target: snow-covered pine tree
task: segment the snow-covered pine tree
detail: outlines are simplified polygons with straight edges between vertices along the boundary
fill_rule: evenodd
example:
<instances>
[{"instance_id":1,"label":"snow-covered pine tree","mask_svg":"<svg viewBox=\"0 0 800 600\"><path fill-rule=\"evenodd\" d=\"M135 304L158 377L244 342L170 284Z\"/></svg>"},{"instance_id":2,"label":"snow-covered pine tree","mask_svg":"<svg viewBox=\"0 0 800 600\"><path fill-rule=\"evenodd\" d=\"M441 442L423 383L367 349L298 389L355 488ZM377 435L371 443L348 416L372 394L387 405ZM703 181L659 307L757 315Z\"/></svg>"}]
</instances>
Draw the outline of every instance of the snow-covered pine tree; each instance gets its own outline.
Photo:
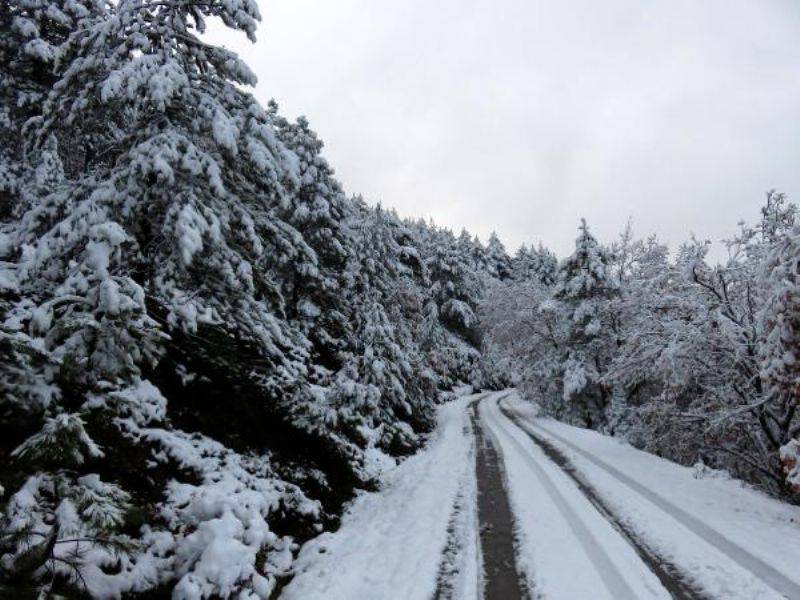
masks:
<instances>
[{"instance_id":1,"label":"snow-covered pine tree","mask_svg":"<svg viewBox=\"0 0 800 600\"><path fill-rule=\"evenodd\" d=\"M523 244L516 253L512 261L512 271L514 279L519 281L526 280L535 280L545 285L551 285L555 282L556 271L558 267L558 261L554 253L540 244L536 247L532 246L528 247Z\"/></svg>"},{"instance_id":2,"label":"snow-covered pine tree","mask_svg":"<svg viewBox=\"0 0 800 600\"><path fill-rule=\"evenodd\" d=\"M38 197L6 232L5 245L20 250L0 273L14 293L5 309L2 344L30 338L41 356L13 348L23 365L42 362L33 382L13 380L20 369L4 370L2 386L39 399L39 423L21 432L27 438L15 447L8 482L35 471L12 496L3 514L3 529L12 543L2 546L4 572L114 594L151 589L172 580L177 598L196 598L247 591L266 598L273 589L290 542L272 532L266 522L277 508L295 515L295 531L319 509L291 485L276 481L266 457L246 458L199 433L190 435L170 426L170 419L210 429L242 448L254 443L241 423L271 416L270 400L293 388L306 373L307 342L282 319L285 304L275 275L291 261L313 262L313 253L300 234L278 216L284 200L298 185L295 156L277 140L270 116L239 85L254 83L254 76L234 54L201 41L206 18L217 18L253 38L258 12L255 2L120 0L104 13L88 14L57 51L57 80L39 118L29 126L40 155L53 154L54 140L69 140L70 156L63 176L49 176ZM225 423L214 418L223 407L208 406L221 398L209 393L209 375L218 387L235 381L234 395L226 388ZM210 570L204 548L216 544L227 549L226 564ZM190 398L173 387L178 381L198 382L206 393ZM136 531L127 508L136 504L149 527ZM176 411L176 399L195 401L190 412ZM146 377L170 392L170 403Z\"/></svg>"},{"instance_id":3,"label":"snow-covered pine tree","mask_svg":"<svg viewBox=\"0 0 800 600\"><path fill-rule=\"evenodd\" d=\"M533 260L529 249L526 244L522 244L512 258L512 270L515 280L521 280L529 278L529 274L532 269Z\"/></svg>"},{"instance_id":4,"label":"snow-covered pine tree","mask_svg":"<svg viewBox=\"0 0 800 600\"><path fill-rule=\"evenodd\" d=\"M463 255L456 246L455 239L449 231L435 232L433 246L426 260L427 271L432 284L431 293L439 307L440 318L446 327L479 345L479 341L477 337L475 307L481 293L482 284L476 272L470 268L468 257Z\"/></svg>"},{"instance_id":5,"label":"snow-covered pine tree","mask_svg":"<svg viewBox=\"0 0 800 600\"><path fill-rule=\"evenodd\" d=\"M554 252L547 248L540 242L536 248L531 247L530 251L533 258L533 272L540 282L544 285L548 286L552 285L555 281L558 265L558 261Z\"/></svg>"},{"instance_id":6,"label":"snow-covered pine tree","mask_svg":"<svg viewBox=\"0 0 800 600\"><path fill-rule=\"evenodd\" d=\"M472 258L472 242L470 236L462 234L458 241L449 230L441 229L426 225L421 236L426 239L423 250L429 285L426 293L435 306L428 306L429 314L437 314L438 326L431 329L425 348L429 360L437 376L440 388L446 391L459 384L482 385L480 357L481 338L476 311L483 295L486 282L484 274L479 272Z\"/></svg>"},{"instance_id":7,"label":"snow-covered pine tree","mask_svg":"<svg viewBox=\"0 0 800 600\"><path fill-rule=\"evenodd\" d=\"M354 244L353 233L350 229L353 213L352 203L345 195L331 168L321 154L323 143L310 128L307 120L301 116L294 124L277 115L277 107L274 103L270 105L281 141L297 156L298 189L287 197L288 202L284 210L285 220L301 233L305 241L314 252L315 261L306 263L296 261L287 266L292 270L285 277L287 311L290 321L309 337L313 345L312 361L316 366L334 371L341 366L339 354L346 346L351 337L346 300L348 296L347 289L353 285L348 266Z\"/></svg>"},{"instance_id":8,"label":"snow-covered pine tree","mask_svg":"<svg viewBox=\"0 0 800 600\"><path fill-rule=\"evenodd\" d=\"M32 179L25 171L34 168L52 158L34 155L26 145L21 133L30 118L40 115L45 97L56 82L54 66L60 46L82 21L103 11L103 4L98 0L27 0L4 2L0 7L0 222L11 217L13 212L20 210ZM39 167L38 182L43 185L47 164Z\"/></svg>"},{"instance_id":9,"label":"snow-covered pine tree","mask_svg":"<svg viewBox=\"0 0 800 600\"><path fill-rule=\"evenodd\" d=\"M563 306L569 349L563 365L563 398L567 415L572 419L589 427L601 427L605 422L606 416L605 412L611 400L611 391L603 379L617 344L616 332L612 328L610 309L610 300L618 294L618 287L609 270L610 258L590 232L586 222L582 219L573 254L561 263L552 296Z\"/></svg>"},{"instance_id":10,"label":"snow-covered pine tree","mask_svg":"<svg viewBox=\"0 0 800 600\"><path fill-rule=\"evenodd\" d=\"M507 253L505 248L494 230L490 235L485 249L484 258L486 267L491 276L501 280L506 280L512 276L512 269L511 260Z\"/></svg>"},{"instance_id":11,"label":"snow-covered pine tree","mask_svg":"<svg viewBox=\"0 0 800 600\"><path fill-rule=\"evenodd\" d=\"M359 203L355 226L358 231L353 277L355 283L352 301L357 347L349 359L361 375L359 379L380 388L381 400L378 410L387 426L386 438L394 447L412 449L416 444L415 431L427 430L432 424L431 398L425 398L422 386L423 361L413 337L412 323L421 321L423 305L416 288L423 276L424 266L410 229L392 212L379 207L372 209ZM398 421L398 427L389 426L394 421Z\"/></svg>"},{"instance_id":12,"label":"snow-covered pine tree","mask_svg":"<svg viewBox=\"0 0 800 600\"><path fill-rule=\"evenodd\" d=\"M292 420L299 427L327 440L336 454L343 452L350 457L353 479L367 485L375 471L363 449L376 447L391 453L407 453L418 446L418 433L431 427L431 407L435 397L435 386L428 385L428 368L413 336L416 324L422 320L421 284L424 268L411 232L393 212L367 206L359 197L346 207L348 222L340 224L343 238L347 243L347 261L343 272L330 275L340 281L338 298L331 300L334 309L343 310L348 324L347 335L335 356L341 365L333 372L332 365L311 365L317 374L311 378L314 383L302 392L312 397L313 401L297 402L290 412Z\"/></svg>"},{"instance_id":13,"label":"snow-covered pine tree","mask_svg":"<svg viewBox=\"0 0 800 600\"><path fill-rule=\"evenodd\" d=\"M478 258L481 251L480 243L477 238L472 236L466 229L462 229L456 240L457 247L460 253L468 263L472 269L477 270L479 266L479 262Z\"/></svg>"}]
</instances>

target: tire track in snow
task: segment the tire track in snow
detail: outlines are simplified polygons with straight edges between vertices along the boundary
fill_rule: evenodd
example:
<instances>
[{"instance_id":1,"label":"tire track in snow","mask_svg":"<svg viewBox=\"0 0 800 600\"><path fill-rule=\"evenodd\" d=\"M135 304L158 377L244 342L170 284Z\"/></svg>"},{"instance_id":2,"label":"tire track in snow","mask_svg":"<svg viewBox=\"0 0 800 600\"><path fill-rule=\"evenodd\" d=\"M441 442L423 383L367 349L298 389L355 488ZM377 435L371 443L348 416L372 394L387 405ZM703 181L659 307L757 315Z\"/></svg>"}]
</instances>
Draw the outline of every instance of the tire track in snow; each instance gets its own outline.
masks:
<instances>
[{"instance_id":1,"label":"tire track in snow","mask_svg":"<svg viewBox=\"0 0 800 600\"><path fill-rule=\"evenodd\" d=\"M600 578L613 598L617 600L637 600L637 596L611 559L584 522L582 518L578 515L547 474L526 449L497 419L495 433L502 432L507 440L516 448L549 496L593 565Z\"/></svg>"},{"instance_id":2,"label":"tire track in snow","mask_svg":"<svg viewBox=\"0 0 800 600\"><path fill-rule=\"evenodd\" d=\"M448 600L454 598L454 592L460 573L460 561L463 549L459 540L464 533L464 511L469 510L466 504L467 500L461 491L456 498L448 524L446 545L442 553L437 579L437 586L432 600Z\"/></svg>"},{"instance_id":3,"label":"tire track in snow","mask_svg":"<svg viewBox=\"0 0 800 600\"><path fill-rule=\"evenodd\" d=\"M800 598L800 585L745 549L725 537L717 531L663 497L650 490L622 472L543 426L526 421L519 427L528 434L530 428L539 430L580 455L650 502L747 571L779 593L790 599Z\"/></svg>"},{"instance_id":4,"label":"tire track in snow","mask_svg":"<svg viewBox=\"0 0 800 600\"><path fill-rule=\"evenodd\" d=\"M432 600L449 600L457 597L459 580L464 574L464 568L468 559L465 555L464 541L473 526L475 536L479 535L477 529L477 490L472 486L463 485L454 501L452 510L447 529L447 541L441 556L437 578L437 585ZM476 448L474 432L471 421L463 426L463 434L471 439L470 456L471 460L476 460L475 456ZM482 393L465 409L469 411L474 403L486 397L490 393Z\"/></svg>"},{"instance_id":5,"label":"tire track in snow","mask_svg":"<svg viewBox=\"0 0 800 600\"><path fill-rule=\"evenodd\" d=\"M519 570L516 563L516 549L514 545L514 523L502 471L502 462L499 456L500 448L495 446L489 438L484 435L477 409L478 402L484 398L479 396L470 406L472 427L475 436L476 458L476 474L478 485L478 516L480 543L484 574L483 597L487 600L522 600L528 597L528 590L521 580Z\"/></svg>"},{"instance_id":6,"label":"tire track in snow","mask_svg":"<svg viewBox=\"0 0 800 600\"><path fill-rule=\"evenodd\" d=\"M701 600L708 596L693 588L685 581L685 577L675 565L660 556L640 540L629 525L625 524L613 511L592 486L588 483L564 454L549 442L527 430L522 424L520 417L509 412L499 401L498 406L503 414L522 430L544 453L552 461L571 479L582 493L597 510L629 544L672 596L679 600Z\"/></svg>"}]
</instances>

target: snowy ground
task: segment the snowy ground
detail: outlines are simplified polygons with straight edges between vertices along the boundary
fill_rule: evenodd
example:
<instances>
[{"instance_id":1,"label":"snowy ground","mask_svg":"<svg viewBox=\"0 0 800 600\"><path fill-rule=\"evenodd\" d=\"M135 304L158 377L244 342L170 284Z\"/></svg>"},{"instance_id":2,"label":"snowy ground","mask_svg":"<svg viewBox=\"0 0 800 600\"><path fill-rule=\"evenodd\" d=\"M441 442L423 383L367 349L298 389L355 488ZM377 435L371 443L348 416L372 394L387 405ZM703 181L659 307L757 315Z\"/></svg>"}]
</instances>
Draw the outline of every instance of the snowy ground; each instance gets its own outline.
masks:
<instances>
[{"instance_id":1,"label":"snowy ground","mask_svg":"<svg viewBox=\"0 0 800 600\"><path fill-rule=\"evenodd\" d=\"M739 599L800 598L800 509L781 503L726 477L704 475L637 450L613 438L536 417L534 407L511 392L467 396L439 409L439 428L426 449L386 474L382 492L360 495L345 516L340 530L309 542L301 552L296 576L281 598L325 599L378 598L386 599L477 598L483 594L481 530L476 508L475 445L469 414L472 403L478 402L482 438L491 444L505 474L505 492L515 520L514 546L519 574L533 597L546 598L638 599L643 598L712 598Z\"/></svg>"},{"instance_id":2,"label":"snowy ground","mask_svg":"<svg viewBox=\"0 0 800 600\"><path fill-rule=\"evenodd\" d=\"M280 597L287 599L353 600L358 599L406 600L431 599L442 587L447 589L447 597L476 598L478 581L478 550L475 502L474 451L468 405L480 395L461 398L439 408L439 427L424 451L410 458L385 476L381 492L362 494L343 518L340 530L319 537L304 546L297 562L296 576Z\"/></svg>"}]
</instances>

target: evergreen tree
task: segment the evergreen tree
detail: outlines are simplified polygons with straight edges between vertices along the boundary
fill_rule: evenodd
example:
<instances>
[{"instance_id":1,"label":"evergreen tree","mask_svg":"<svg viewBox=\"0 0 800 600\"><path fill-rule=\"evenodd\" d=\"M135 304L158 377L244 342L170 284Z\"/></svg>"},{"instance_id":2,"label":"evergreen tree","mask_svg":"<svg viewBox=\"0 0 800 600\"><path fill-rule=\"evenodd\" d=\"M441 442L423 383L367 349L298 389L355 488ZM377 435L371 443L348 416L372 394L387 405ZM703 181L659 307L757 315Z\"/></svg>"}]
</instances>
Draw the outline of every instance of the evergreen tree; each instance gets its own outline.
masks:
<instances>
[{"instance_id":1,"label":"evergreen tree","mask_svg":"<svg viewBox=\"0 0 800 600\"><path fill-rule=\"evenodd\" d=\"M412 337L413 331L408 320L419 320L422 307L416 298L406 291L422 274L424 268L410 231L394 214L381 208L370 209L361 204L357 221L358 235L353 266L354 292L351 298L352 316L356 323L355 332L356 344L348 359L352 370L358 374L358 382L376 387L380 394L380 403L375 408L379 417L375 424L382 422L387 425L384 442L406 450L413 448L417 442L414 430L426 430L432 425L430 407L420 385L422 364L418 349ZM394 421L399 427L390 426Z\"/></svg>"},{"instance_id":2,"label":"evergreen tree","mask_svg":"<svg viewBox=\"0 0 800 600\"><path fill-rule=\"evenodd\" d=\"M2 522L15 541L2 549L6 572L41 579L51 574L94 593L112 586L118 592L140 591L160 585L170 572L180 574L175 596L189 598L273 587L276 577L264 561L255 566L255 555L286 543L271 533L266 520L280 501L297 514L319 511L290 486L275 486L267 461L240 462L242 457L199 434L188 435L170 426L167 413L181 417L146 377L164 378L164 354L200 357L210 374L223 368L241 386L258 386L261 406L291 388L305 375L306 341L282 318L285 308L277 275L291 261L311 263L315 256L298 231L279 217L286 197L298 186L297 160L276 138L270 116L238 86L254 83L254 77L234 54L200 41L206 18L215 17L253 37L258 13L254 1L169 3L147 0L122 0L104 13L87 16L58 50L57 80L31 130L47 174L36 199L6 233L8 246L24 250L0 277L13 288L2 339L24 366L35 363L34 382L25 381L17 369L4 370L2 387L40 402L40 423L13 451L15 473L40 471L12 496ZM142 500L153 485L164 490L163 497L146 505L150 520L163 526L143 531L135 552L118 553L127 543L122 518L93 519L105 504L112 515L125 513L132 491ZM176 461L201 483L145 481L120 457L133 446L152 451L156 463ZM202 566L202 548L213 543L234 545L241 550L231 558L236 579ZM220 505L204 514L192 511L193 497L211 493L248 508L234 512ZM61 174L55 140L70 140L75 153ZM241 406L253 398L240 392L228 406L234 422L237 409L259 412L259 405ZM98 566L122 560L119 575L105 575ZM43 540L34 554L26 550L33 540ZM83 550L63 538L85 540ZM184 365L172 363L174 381ZM72 498L58 491L66 486L77 496ZM117 481L96 477L99 470Z\"/></svg>"},{"instance_id":3,"label":"evergreen tree","mask_svg":"<svg viewBox=\"0 0 800 600\"><path fill-rule=\"evenodd\" d=\"M611 327L610 300L618 294L618 288L609 271L610 258L589 231L586 221L582 220L574 252L559 267L553 295L564 307L569 348L563 367L563 395L569 415L591 427L597 427L605 422L605 411L611 399L610 390L602 378L613 356L616 340Z\"/></svg>"},{"instance_id":4,"label":"evergreen tree","mask_svg":"<svg viewBox=\"0 0 800 600\"><path fill-rule=\"evenodd\" d=\"M526 280L535 280L545 285L551 285L555 282L555 278L558 264L555 254L540 243L536 248L523 245L519 248L512 262L512 270L514 279L519 281Z\"/></svg>"},{"instance_id":5,"label":"evergreen tree","mask_svg":"<svg viewBox=\"0 0 800 600\"><path fill-rule=\"evenodd\" d=\"M522 244L515 254L512 260L512 270L514 274L514 279L519 281L520 280L527 279L532 268L532 257L529 248L524 244Z\"/></svg>"},{"instance_id":6,"label":"evergreen tree","mask_svg":"<svg viewBox=\"0 0 800 600\"><path fill-rule=\"evenodd\" d=\"M494 277L501 280L509 279L512 275L511 259L509 257L504 246L495 232L492 232L485 249L484 258L487 270Z\"/></svg>"},{"instance_id":7,"label":"evergreen tree","mask_svg":"<svg viewBox=\"0 0 800 600\"><path fill-rule=\"evenodd\" d=\"M426 351L438 379L440 388L449 389L458 384L481 385L480 349L481 339L477 310L484 292L486 274L479 270L472 257L472 239L463 233L457 240L450 231L432 228L427 228L429 241L424 253L426 257L425 263L430 285L427 292L434 305L428 307L429 321L433 319L432 314L437 315L438 327L429 331Z\"/></svg>"},{"instance_id":8,"label":"evergreen tree","mask_svg":"<svg viewBox=\"0 0 800 600\"><path fill-rule=\"evenodd\" d=\"M426 265L431 282L431 294L438 304L438 311L444 325L466 338L477 342L477 318L475 314L476 305L481 293L482 285L477 273L471 268L468 257L460 252L450 231L436 234L434 244L428 255Z\"/></svg>"},{"instance_id":9,"label":"evergreen tree","mask_svg":"<svg viewBox=\"0 0 800 600\"><path fill-rule=\"evenodd\" d=\"M45 163L53 157L37 157L26 144L21 134L29 119L40 115L45 98L57 80L54 68L60 47L81 22L103 12L103 4L98 0L27 0L23 2L4 2L0 9L0 223L11 217L13 212L22 210L24 205L33 202L33 190L26 189L34 181L41 185L45 184ZM38 167L39 177L34 177L24 171ZM50 140L50 151L55 141Z\"/></svg>"},{"instance_id":10,"label":"evergreen tree","mask_svg":"<svg viewBox=\"0 0 800 600\"><path fill-rule=\"evenodd\" d=\"M352 205L345 195L331 168L321 155L322 144L303 116L295 124L277 116L277 106L273 103L270 109L276 115L275 120L280 139L298 158L297 172L298 182L296 192L290 195L283 211L285 220L297 230L314 253L314 261L290 263L291 273L285 279L290 283L284 293L289 303L287 310L289 317L313 343L313 363L334 370L341 366L339 353L345 349L352 334L345 301L348 295L347 290L353 283L348 271L354 240L350 226L353 217Z\"/></svg>"}]
</instances>

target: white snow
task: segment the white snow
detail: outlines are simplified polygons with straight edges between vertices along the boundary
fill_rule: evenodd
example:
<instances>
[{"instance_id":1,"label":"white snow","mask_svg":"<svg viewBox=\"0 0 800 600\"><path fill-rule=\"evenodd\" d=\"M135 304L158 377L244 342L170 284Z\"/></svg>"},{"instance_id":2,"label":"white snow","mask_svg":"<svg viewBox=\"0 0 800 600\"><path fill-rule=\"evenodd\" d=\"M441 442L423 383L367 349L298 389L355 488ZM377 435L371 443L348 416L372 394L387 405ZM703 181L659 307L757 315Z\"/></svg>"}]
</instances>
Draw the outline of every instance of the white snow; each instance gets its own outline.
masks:
<instances>
[{"instance_id":1,"label":"white snow","mask_svg":"<svg viewBox=\"0 0 800 600\"><path fill-rule=\"evenodd\" d=\"M749 599L792 597L800 551L797 541L800 510L768 497L720 473L679 466L605 436L537 417L535 407L508 391L460 398L439 409L439 426L425 450L384 474L382 491L359 495L346 513L338 532L326 533L304 545L295 564L295 576L281 598L341 600L352 598L427 599L435 594L439 572L446 573L453 598L476 598L480 596L481 574L473 447L467 406L479 397L481 424L502 458L509 498L514 517L518 566L537 596L548 598L585 598L615 600L671 597L669 592L628 541L589 500L570 477L531 440L526 429L546 439L564 453L612 511L650 550L677 569L685 584L714 598ZM524 420L522 429L499 410L499 400ZM617 476L598 465L598 461L617 471ZM455 559L448 549L457 548Z\"/></svg>"},{"instance_id":2,"label":"white snow","mask_svg":"<svg viewBox=\"0 0 800 600\"><path fill-rule=\"evenodd\" d=\"M219 108L215 113L212 123L212 130L215 141L234 155L238 154L237 140L239 136L239 131L234 121Z\"/></svg>"},{"instance_id":3,"label":"white snow","mask_svg":"<svg viewBox=\"0 0 800 600\"><path fill-rule=\"evenodd\" d=\"M547 419L535 418L535 407L513 394L504 403L531 424L528 430L545 437L567 455L578 470L609 504L613 511L628 522L649 547L671 560L688 578L691 583L714 597L735 599L774 598L784 597L777 588L795 598L794 590L800 591L800 576L797 569L800 559L800 508L780 502L735 480L722 477L697 478L693 468L684 467L636 449L614 438ZM510 478L513 490L526 475L512 463ZM513 424L505 418L505 427L512 428ZM623 476L616 476L598 462ZM552 548L541 554L547 555L552 554Z\"/></svg>"},{"instance_id":4,"label":"white snow","mask_svg":"<svg viewBox=\"0 0 800 600\"><path fill-rule=\"evenodd\" d=\"M345 514L339 531L322 535L303 546L295 565L296 576L280 596L285 600L300 599L351 600L356 598L390 600L430 600L436 589L441 557L448 540L448 526L452 518L460 552L455 596L461 598L478 598L478 561L473 442L466 407L476 396L459 398L440 408L438 416L439 426L425 449L384 475L381 492L360 494ZM460 498L464 513L453 514L453 506Z\"/></svg>"},{"instance_id":5,"label":"white snow","mask_svg":"<svg viewBox=\"0 0 800 600\"><path fill-rule=\"evenodd\" d=\"M15 276L11 266L6 263L0 262L0 291L7 291L12 292L16 291L18 287ZM2 247L3 241L0 236L0 252L2 252Z\"/></svg>"},{"instance_id":6,"label":"white snow","mask_svg":"<svg viewBox=\"0 0 800 600\"><path fill-rule=\"evenodd\" d=\"M183 261L185 265L190 265L194 255L203 249L203 236L210 228L209 224L203 216L198 212L194 206L186 203L180 211L176 223L176 232Z\"/></svg>"}]
</instances>

